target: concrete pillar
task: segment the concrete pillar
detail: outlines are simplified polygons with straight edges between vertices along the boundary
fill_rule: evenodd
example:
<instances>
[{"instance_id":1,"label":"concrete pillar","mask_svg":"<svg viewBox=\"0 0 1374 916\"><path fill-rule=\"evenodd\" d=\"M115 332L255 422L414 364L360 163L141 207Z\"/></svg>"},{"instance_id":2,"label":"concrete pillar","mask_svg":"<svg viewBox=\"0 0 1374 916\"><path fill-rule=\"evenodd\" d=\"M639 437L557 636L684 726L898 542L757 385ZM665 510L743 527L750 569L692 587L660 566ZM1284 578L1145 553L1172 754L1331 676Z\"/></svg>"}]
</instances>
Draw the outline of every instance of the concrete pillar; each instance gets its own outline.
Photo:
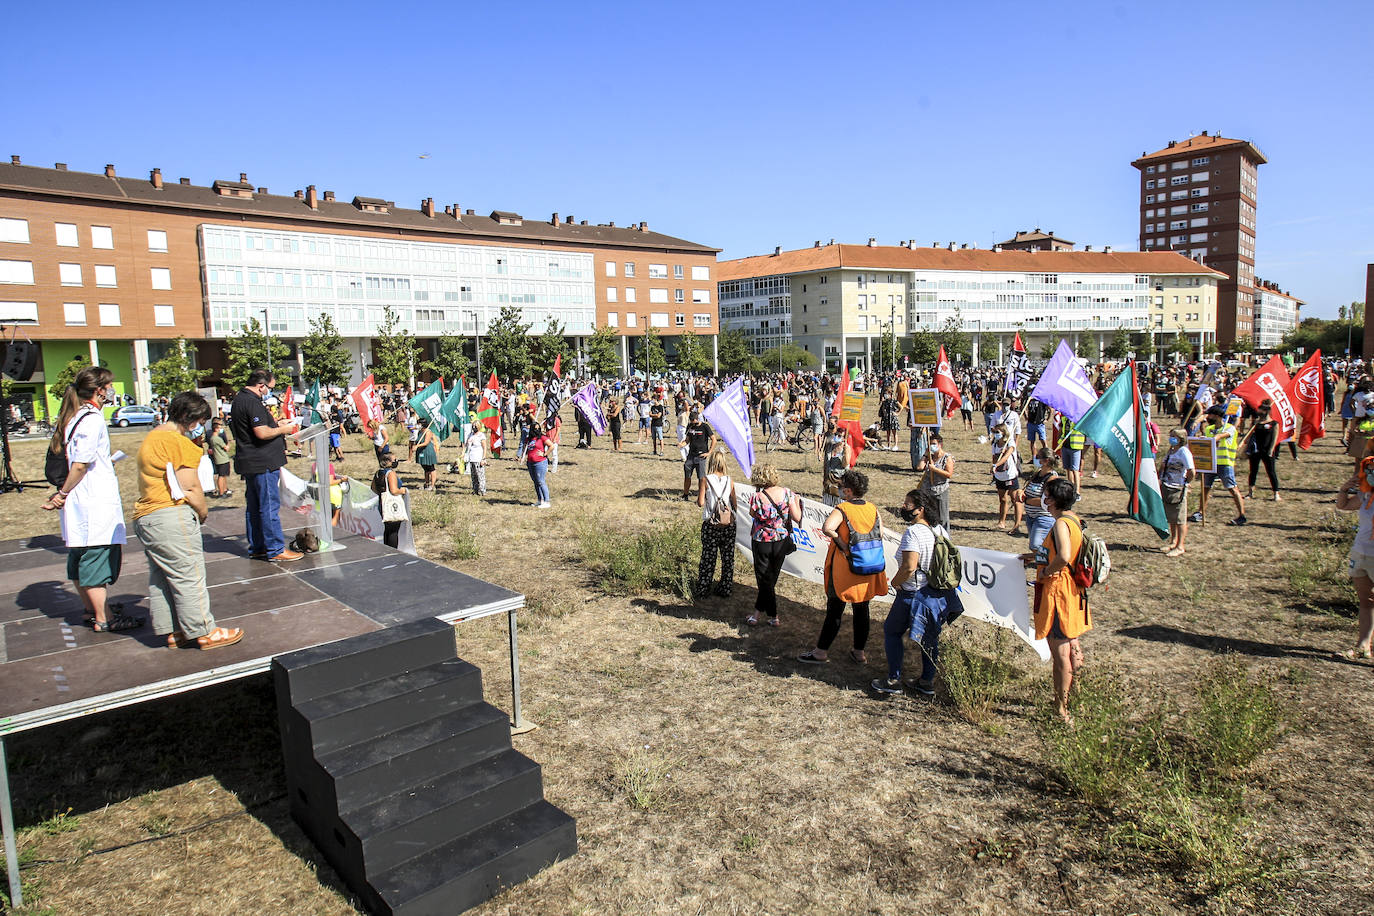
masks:
<instances>
[{"instance_id":1,"label":"concrete pillar","mask_svg":"<svg viewBox=\"0 0 1374 916\"><path fill-rule=\"evenodd\" d=\"M975 333L972 338L972 363L975 368L977 367L979 360L979 346L981 333Z\"/></svg>"},{"instance_id":2,"label":"concrete pillar","mask_svg":"<svg viewBox=\"0 0 1374 916\"><path fill-rule=\"evenodd\" d=\"M138 403L147 404L151 402L152 396L150 380L148 348L148 343L146 339L137 339L133 343L134 396ZM181 347L184 353L184 343L180 343Z\"/></svg>"},{"instance_id":3,"label":"concrete pillar","mask_svg":"<svg viewBox=\"0 0 1374 916\"><path fill-rule=\"evenodd\" d=\"M99 361L98 342L94 339L90 339L88 342L90 361L91 366L99 366Z\"/></svg>"},{"instance_id":4,"label":"concrete pillar","mask_svg":"<svg viewBox=\"0 0 1374 916\"><path fill-rule=\"evenodd\" d=\"M1098 354L1098 361L1102 360L1105 350L1104 335L1099 332L1097 336Z\"/></svg>"},{"instance_id":5,"label":"concrete pillar","mask_svg":"<svg viewBox=\"0 0 1374 916\"><path fill-rule=\"evenodd\" d=\"M629 373L628 366L628 343L626 334L619 335L621 347L621 375L626 377Z\"/></svg>"},{"instance_id":6,"label":"concrete pillar","mask_svg":"<svg viewBox=\"0 0 1374 916\"><path fill-rule=\"evenodd\" d=\"M840 336L840 345L839 349L841 366L838 368L842 376L843 370L847 363L847 338L842 332Z\"/></svg>"},{"instance_id":7,"label":"concrete pillar","mask_svg":"<svg viewBox=\"0 0 1374 916\"><path fill-rule=\"evenodd\" d=\"M1000 333L997 337L998 351L997 364L1002 365L1004 361L1004 340Z\"/></svg>"},{"instance_id":8,"label":"concrete pillar","mask_svg":"<svg viewBox=\"0 0 1374 916\"><path fill-rule=\"evenodd\" d=\"M720 371L718 356L718 334L712 336L712 347L713 353L712 357L713 367L713 374L718 376Z\"/></svg>"}]
</instances>

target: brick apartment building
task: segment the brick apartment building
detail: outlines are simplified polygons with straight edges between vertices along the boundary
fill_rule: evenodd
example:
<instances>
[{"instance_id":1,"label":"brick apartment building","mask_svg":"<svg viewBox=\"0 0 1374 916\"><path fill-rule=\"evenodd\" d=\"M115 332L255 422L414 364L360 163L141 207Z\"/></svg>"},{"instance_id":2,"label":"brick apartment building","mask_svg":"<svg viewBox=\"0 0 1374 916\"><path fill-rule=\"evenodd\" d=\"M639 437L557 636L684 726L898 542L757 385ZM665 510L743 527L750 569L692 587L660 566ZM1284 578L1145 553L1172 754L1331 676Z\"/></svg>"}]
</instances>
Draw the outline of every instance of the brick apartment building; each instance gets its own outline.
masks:
<instances>
[{"instance_id":1,"label":"brick apartment building","mask_svg":"<svg viewBox=\"0 0 1374 916\"><path fill-rule=\"evenodd\" d=\"M1241 337L1255 336L1255 242L1258 166L1268 161L1250 141L1227 138L1205 132L1181 141L1170 141L1165 148L1143 154L1131 164L1140 171L1140 248L1144 251L1175 251L1227 275L1220 285L1216 329L1217 343L1224 347Z\"/></svg>"},{"instance_id":2,"label":"brick apartment building","mask_svg":"<svg viewBox=\"0 0 1374 916\"><path fill-rule=\"evenodd\" d=\"M577 353L597 326L619 328L623 362L632 359L633 344L651 326L668 339L689 329L714 341L718 326L715 287L716 249L651 231L645 222L622 226L566 218L528 219L507 210L480 214L426 198L413 210L376 197L339 198L312 185L284 196L251 184L246 174L199 187L186 178L165 182L159 168L140 178L119 177L111 164L101 174L24 165L16 155L0 168L0 325L39 344L42 359L31 383L16 386L41 401L44 376L82 352L113 370L117 385L145 403L149 398L148 369L181 336L195 343L200 366L212 370L211 384L224 367L224 339L255 317L290 346L295 360L312 318L330 314L354 359L356 381L371 362L371 336L389 305L429 352L440 334L480 335L505 304L518 304L534 335L558 320Z\"/></svg>"}]
</instances>

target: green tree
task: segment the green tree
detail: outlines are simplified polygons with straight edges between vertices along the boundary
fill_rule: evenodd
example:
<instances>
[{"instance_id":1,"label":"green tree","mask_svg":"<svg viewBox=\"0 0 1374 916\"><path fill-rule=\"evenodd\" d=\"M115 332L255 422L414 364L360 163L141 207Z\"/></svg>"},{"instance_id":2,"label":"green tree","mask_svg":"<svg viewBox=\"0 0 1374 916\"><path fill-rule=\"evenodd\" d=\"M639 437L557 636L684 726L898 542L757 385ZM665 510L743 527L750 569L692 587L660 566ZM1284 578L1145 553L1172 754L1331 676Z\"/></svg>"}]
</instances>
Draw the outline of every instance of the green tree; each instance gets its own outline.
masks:
<instances>
[{"instance_id":1,"label":"green tree","mask_svg":"<svg viewBox=\"0 0 1374 916\"><path fill-rule=\"evenodd\" d=\"M900 365L902 356L905 351L907 343L906 339L898 336L894 328L890 323L883 327L879 341L878 363L886 370L895 366Z\"/></svg>"},{"instance_id":2,"label":"green tree","mask_svg":"<svg viewBox=\"0 0 1374 916\"><path fill-rule=\"evenodd\" d=\"M1138 359L1145 361L1153 361L1155 356L1156 348L1154 340L1154 334L1148 330L1137 335L1135 342L1135 350Z\"/></svg>"},{"instance_id":3,"label":"green tree","mask_svg":"<svg viewBox=\"0 0 1374 916\"><path fill-rule=\"evenodd\" d=\"M722 328L718 336L717 354L719 365L724 372L735 373L744 373L761 371L763 367L761 361L753 354L748 340L742 332L733 330L728 327Z\"/></svg>"},{"instance_id":4,"label":"green tree","mask_svg":"<svg viewBox=\"0 0 1374 916\"><path fill-rule=\"evenodd\" d=\"M90 365L89 355L80 353L73 356L54 376L49 385L48 391L51 398L60 402L65 394L67 387L73 384L76 376L83 369Z\"/></svg>"},{"instance_id":5,"label":"green tree","mask_svg":"<svg viewBox=\"0 0 1374 916\"><path fill-rule=\"evenodd\" d=\"M489 324L483 344L483 356L485 364L503 380L530 377L533 363L528 335L532 325L522 322L523 312L517 307L509 304L502 307L496 319Z\"/></svg>"},{"instance_id":6,"label":"green tree","mask_svg":"<svg viewBox=\"0 0 1374 916\"><path fill-rule=\"evenodd\" d=\"M352 359L343 342L330 315L324 314L310 320L310 331L300 342L303 364L302 374L304 379L312 382L318 380L322 386L344 386L348 383L352 367Z\"/></svg>"},{"instance_id":7,"label":"green tree","mask_svg":"<svg viewBox=\"0 0 1374 916\"><path fill-rule=\"evenodd\" d=\"M1041 347L1039 352L1039 356L1044 359L1049 359L1053 357L1058 347L1059 340L1052 335L1046 341Z\"/></svg>"},{"instance_id":8,"label":"green tree","mask_svg":"<svg viewBox=\"0 0 1374 916\"><path fill-rule=\"evenodd\" d=\"M376 382L383 384L402 384L408 382L421 354L421 348L410 331L400 328L400 316L390 305L384 308L384 321L373 338L374 365L373 370Z\"/></svg>"},{"instance_id":9,"label":"green tree","mask_svg":"<svg viewBox=\"0 0 1374 916\"><path fill-rule=\"evenodd\" d=\"M1193 352L1193 346L1181 329L1176 332L1168 350L1184 359L1191 359Z\"/></svg>"},{"instance_id":10,"label":"green tree","mask_svg":"<svg viewBox=\"0 0 1374 916\"><path fill-rule=\"evenodd\" d=\"M1088 335L1081 335L1078 339L1073 349L1077 357L1085 359L1094 360L1097 356L1095 347L1089 341Z\"/></svg>"},{"instance_id":11,"label":"green tree","mask_svg":"<svg viewBox=\"0 0 1374 916\"><path fill-rule=\"evenodd\" d=\"M235 389L242 388L251 370L266 367L277 373L290 353L290 348L279 337L271 336L271 358L267 359L268 343L263 327L254 316L226 339L226 359L228 367L224 373L223 380Z\"/></svg>"},{"instance_id":12,"label":"green tree","mask_svg":"<svg viewBox=\"0 0 1374 916\"><path fill-rule=\"evenodd\" d=\"M791 371L797 368L799 364L802 369L810 369L820 364L817 357L802 347L792 343L787 343L780 346L768 349L758 359L763 371L778 371L780 366L782 371Z\"/></svg>"},{"instance_id":13,"label":"green tree","mask_svg":"<svg viewBox=\"0 0 1374 916\"><path fill-rule=\"evenodd\" d=\"M703 372L712 369L712 360L699 336L692 329L687 329L678 338L676 347L677 369L688 372Z\"/></svg>"},{"instance_id":14,"label":"green tree","mask_svg":"<svg viewBox=\"0 0 1374 916\"><path fill-rule=\"evenodd\" d=\"M948 317L941 328L936 334L937 345L941 345L945 347L947 357L952 364L962 361L966 361L971 358L971 342L970 335L963 330L963 322L960 308L956 307L954 314Z\"/></svg>"},{"instance_id":15,"label":"green tree","mask_svg":"<svg viewBox=\"0 0 1374 916\"><path fill-rule=\"evenodd\" d=\"M922 329L910 337L910 354L913 362L919 365L931 365L935 363L938 357L939 342L935 334L926 329Z\"/></svg>"},{"instance_id":16,"label":"green tree","mask_svg":"<svg viewBox=\"0 0 1374 916\"><path fill-rule=\"evenodd\" d=\"M662 340L656 329L652 327L647 327L641 342L640 352L636 355L632 369L643 371L646 367L650 375L661 374L666 371L666 358Z\"/></svg>"},{"instance_id":17,"label":"green tree","mask_svg":"<svg viewBox=\"0 0 1374 916\"><path fill-rule=\"evenodd\" d=\"M567 353L568 349L564 326L555 320L550 319L543 334L538 337L535 343L535 351L532 356L534 368L541 376L552 370L555 362L559 356Z\"/></svg>"},{"instance_id":18,"label":"green tree","mask_svg":"<svg viewBox=\"0 0 1374 916\"><path fill-rule=\"evenodd\" d=\"M596 375L604 377L619 375L621 364L618 341L620 334L618 328L603 326L595 329L594 333L586 345L587 370Z\"/></svg>"},{"instance_id":19,"label":"green tree","mask_svg":"<svg viewBox=\"0 0 1374 916\"><path fill-rule=\"evenodd\" d=\"M472 365L466 353L467 338L449 333L445 333L438 338L435 356L431 359L422 362L419 367L437 378L442 378L447 386L451 387L453 383L468 376L472 370Z\"/></svg>"},{"instance_id":20,"label":"green tree","mask_svg":"<svg viewBox=\"0 0 1374 916\"><path fill-rule=\"evenodd\" d=\"M1286 352L1295 352L1300 346L1307 355L1320 348L1324 354L1344 354L1348 340L1354 355L1360 354L1363 335L1363 303L1355 302L1346 311L1346 321L1334 321L1315 318L1304 319L1296 328L1284 336L1279 349Z\"/></svg>"},{"instance_id":21,"label":"green tree","mask_svg":"<svg viewBox=\"0 0 1374 916\"><path fill-rule=\"evenodd\" d=\"M180 393L195 390L209 371L195 368L194 364L195 348L187 343L185 337L178 337L173 348L161 359L150 365L149 369L151 389L154 394L171 398Z\"/></svg>"},{"instance_id":22,"label":"green tree","mask_svg":"<svg viewBox=\"0 0 1374 916\"><path fill-rule=\"evenodd\" d=\"M1231 346L1230 351L1234 353L1252 353L1254 349L1254 341L1252 335L1246 334L1237 337Z\"/></svg>"},{"instance_id":23,"label":"green tree","mask_svg":"<svg viewBox=\"0 0 1374 916\"><path fill-rule=\"evenodd\" d=\"M1121 360L1126 358L1131 349L1131 344L1129 334L1123 326L1118 326L1111 341L1104 349L1103 355L1114 360Z\"/></svg>"}]
</instances>

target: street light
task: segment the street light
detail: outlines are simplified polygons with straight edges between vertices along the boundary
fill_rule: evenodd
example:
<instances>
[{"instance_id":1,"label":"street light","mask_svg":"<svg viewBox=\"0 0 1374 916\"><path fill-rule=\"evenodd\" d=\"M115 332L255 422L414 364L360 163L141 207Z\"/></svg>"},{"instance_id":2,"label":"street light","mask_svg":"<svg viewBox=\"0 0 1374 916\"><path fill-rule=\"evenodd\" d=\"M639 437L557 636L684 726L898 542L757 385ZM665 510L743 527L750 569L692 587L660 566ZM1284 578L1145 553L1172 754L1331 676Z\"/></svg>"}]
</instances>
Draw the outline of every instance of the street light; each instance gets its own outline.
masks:
<instances>
[{"instance_id":1,"label":"street light","mask_svg":"<svg viewBox=\"0 0 1374 916\"><path fill-rule=\"evenodd\" d=\"M264 320L264 333L266 344L266 358L264 366L269 372L275 372L272 365L271 348L271 337L269 313L269 309L265 307L259 310L263 316Z\"/></svg>"},{"instance_id":2,"label":"street light","mask_svg":"<svg viewBox=\"0 0 1374 916\"><path fill-rule=\"evenodd\" d=\"M474 320L474 337L476 364L476 371L475 375L480 383L481 377L480 352L480 340L479 313L474 310L464 310L463 314L472 316Z\"/></svg>"}]
</instances>

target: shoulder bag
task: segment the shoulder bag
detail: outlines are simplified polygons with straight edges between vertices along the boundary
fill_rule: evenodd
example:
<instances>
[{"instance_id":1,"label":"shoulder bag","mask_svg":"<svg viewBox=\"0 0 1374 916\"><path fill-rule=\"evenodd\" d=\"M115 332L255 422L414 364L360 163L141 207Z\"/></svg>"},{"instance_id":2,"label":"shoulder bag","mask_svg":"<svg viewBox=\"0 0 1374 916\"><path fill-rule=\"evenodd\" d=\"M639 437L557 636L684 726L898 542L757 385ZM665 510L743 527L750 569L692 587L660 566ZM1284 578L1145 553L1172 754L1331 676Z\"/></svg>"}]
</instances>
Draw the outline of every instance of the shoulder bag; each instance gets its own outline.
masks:
<instances>
[{"instance_id":1,"label":"shoulder bag","mask_svg":"<svg viewBox=\"0 0 1374 916\"><path fill-rule=\"evenodd\" d=\"M788 555L796 551L796 543L793 537L793 523L790 516L790 506L785 510L779 507L777 503L768 495L765 488L761 488L758 492L763 495L784 520L787 535L784 541L783 555ZM790 503L790 499L784 501Z\"/></svg>"}]
</instances>

